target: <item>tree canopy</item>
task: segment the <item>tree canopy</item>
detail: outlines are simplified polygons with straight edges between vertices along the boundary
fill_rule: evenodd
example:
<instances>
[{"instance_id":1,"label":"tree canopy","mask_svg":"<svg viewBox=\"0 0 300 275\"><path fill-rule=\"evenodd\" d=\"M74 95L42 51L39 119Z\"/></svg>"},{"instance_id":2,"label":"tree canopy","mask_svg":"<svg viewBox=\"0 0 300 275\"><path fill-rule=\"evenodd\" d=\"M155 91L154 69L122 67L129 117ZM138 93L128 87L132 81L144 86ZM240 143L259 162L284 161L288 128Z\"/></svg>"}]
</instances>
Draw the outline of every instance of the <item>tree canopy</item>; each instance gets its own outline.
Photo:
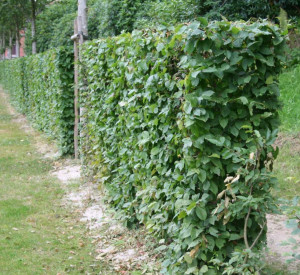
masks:
<instances>
[{"instance_id":1,"label":"tree canopy","mask_svg":"<svg viewBox=\"0 0 300 275\"><path fill-rule=\"evenodd\" d=\"M274 21L279 14L280 8L284 9L292 20L300 16L300 0L242 0L238 1L232 0L88 0L88 26L90 39L119 35L122 32L130 32L134 29L138 29L150 27L154 27L160 24L167 25L172 25L181 22L188 22L203 16L213 19L220 19L225 17L229 20L244 20L260 18L268 18ZM44 0L3 0L0 4L0 37L4 38L3 48L8 45L9 32L13 32L26 27L26 50L27 54L31 54L32 43L36 42L37 52L42 52L50 48L64 45L70 45L73 43L69 39L73 32L73 22L76 16L77 6L77 0L60 0L56 1ZM36 20L36 34L34 39L32 32L32 22Z\"/></svg>"}]
</instances>

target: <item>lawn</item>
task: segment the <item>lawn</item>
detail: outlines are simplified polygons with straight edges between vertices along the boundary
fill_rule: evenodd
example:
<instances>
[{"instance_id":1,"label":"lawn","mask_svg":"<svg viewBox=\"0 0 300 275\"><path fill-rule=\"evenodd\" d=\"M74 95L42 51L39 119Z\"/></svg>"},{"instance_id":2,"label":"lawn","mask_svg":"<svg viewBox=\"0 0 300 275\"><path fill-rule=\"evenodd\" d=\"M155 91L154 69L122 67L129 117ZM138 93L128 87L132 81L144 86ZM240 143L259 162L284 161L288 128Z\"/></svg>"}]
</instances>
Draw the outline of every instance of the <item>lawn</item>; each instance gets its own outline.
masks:
<instances>
[{"instance_id":1,"label":"lawn","mask_svg":"<svg viewBox=\"0 0 300 275\"><path fill-rule=\"evenodd\" d=\"M23 132L8 111L2 100L0 100L0 217L0 274L6 275L29 274L78 274L82 273L89 274L106 274L105 266L101 266L101 262L95 262L92 253L93 247L85 231L85 227L78 221L78 213L72 213L70 209L61 206L61 200L64 195L64 191L57 180L50 175L51 162L43 159L36 153L33 144L33 138Z\"/></svg>"},{"instance_id":2,"label":"lawn","mask_svg":"<svg viewBox=\"0 0 300 275\"><path fill-rule=\"evenodd\" d=\"M274 169L275 174L279 182L279 189L275 191L278 196L290 199L297 195L300 196L300 66L295 67L295 68L287 70L281 74L280 79L281 101L282 99L283 107L280 111L281 124L280 133L275 145L279 146L280 150L279 156L275 162Z\"/></svg>"},{"instance_id":3,"label":"lawn","mask_svg":"<svg viewBox=\"0 0 300 275\"><path fill-rule=\"evenodd\" d=\"M281 74L279 79L280 87L280 91L281 95L280 96L283 103L283 107L280 111L281 124L281 128L282 132L291 133L295 133L300 132L300 65L296 67L285 71Z\"/></svg>"}]
</instances>

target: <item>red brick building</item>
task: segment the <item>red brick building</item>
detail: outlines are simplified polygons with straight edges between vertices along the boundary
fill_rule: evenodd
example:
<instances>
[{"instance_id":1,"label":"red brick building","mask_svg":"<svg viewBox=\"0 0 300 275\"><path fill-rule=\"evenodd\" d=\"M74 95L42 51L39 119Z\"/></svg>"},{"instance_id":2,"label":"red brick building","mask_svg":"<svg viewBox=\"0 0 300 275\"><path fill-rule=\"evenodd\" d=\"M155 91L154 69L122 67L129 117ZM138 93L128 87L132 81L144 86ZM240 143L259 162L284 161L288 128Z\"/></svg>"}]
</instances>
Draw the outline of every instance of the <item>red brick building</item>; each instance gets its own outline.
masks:
<instances>
[{"instance_id":1,"label":"red brick building","mask_svg":"<svg viewBox=\"0 0 300 275\"><path fill-rule=\"evenodd\" d=\"M20 52L19 56L22 57L26 56L25 55L25 33L23 29L21 32L20 30ZM16 44L14 44L12 48L12 58L16 58L17 56L16 52L17 50ZM5 58L9 57L8 56L8 49L6 49L5 52Z\"/></svg>"}]
</instances>

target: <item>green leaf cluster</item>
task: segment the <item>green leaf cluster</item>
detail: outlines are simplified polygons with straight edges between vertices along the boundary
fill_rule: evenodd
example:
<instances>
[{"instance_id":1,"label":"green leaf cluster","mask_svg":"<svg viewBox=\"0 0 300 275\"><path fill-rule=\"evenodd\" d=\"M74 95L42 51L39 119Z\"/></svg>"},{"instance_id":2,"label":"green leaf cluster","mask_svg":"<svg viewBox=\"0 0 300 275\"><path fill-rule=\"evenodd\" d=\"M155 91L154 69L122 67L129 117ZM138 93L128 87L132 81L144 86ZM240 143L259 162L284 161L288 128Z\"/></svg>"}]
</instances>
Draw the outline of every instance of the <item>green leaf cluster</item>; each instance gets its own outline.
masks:
<instances>
[{"instance_id":1,"label":"green leaf cluster","mask_svg":"<svg viewBox=\"0 0 300 275\"><path fill-rule=\"evenodd\" d=\"M74 99L73 84L74 78L73 55L72 50L65 48L57 48L44 53L27 57L4 61L0 62L0 83L4 85L9 92L16 108L21 112L26 115L36 128L44 132L55 140L60 148L61 154L68 154L73 152L74 116Z\"/></svg>"},{"instance_id":2,"label":"green leaf cluster","mask_svg":"<svg viewBox=\"0 0 300 275\"><path fill-rule=\"evenodd\" d=\"M246 222L248 242L256 244L253 249L260 249L265 239L265 214L274 208L274 201L270 193L275 181L271 173L273 160L278 152L271 146L277 134L279 101L278 76L285 56L285 41L277 27L266 21L251 24L247 22L208 22L202 17L199 21L180 25L175 28L137 31L115 37L88 42L82 47L81 82L85 89L81 96L81 105L85 109L83 131L81 143L85 165L98 183L105 185L110 202L121 214L128 227L142 223L154 234L165 240L168 245L163 272L167 274L220 274L224 264L217 265L212 262L224 263L229 261L233 252L245 250L244 231L245 218L250 208L249 217ZM245 265L247 272L251 273L254 267ZM254 241L259 234L259 241Z\"/></svg>"}]
</instances>

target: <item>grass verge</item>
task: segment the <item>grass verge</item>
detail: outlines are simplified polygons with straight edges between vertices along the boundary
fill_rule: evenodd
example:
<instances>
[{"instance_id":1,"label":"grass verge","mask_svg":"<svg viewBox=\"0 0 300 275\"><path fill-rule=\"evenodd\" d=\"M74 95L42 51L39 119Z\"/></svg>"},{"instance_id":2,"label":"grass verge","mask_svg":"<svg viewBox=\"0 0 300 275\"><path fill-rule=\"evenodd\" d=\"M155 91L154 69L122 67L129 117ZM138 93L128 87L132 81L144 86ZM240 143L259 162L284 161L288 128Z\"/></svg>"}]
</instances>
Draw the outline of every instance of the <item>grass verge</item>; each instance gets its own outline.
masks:
<instances>
[{"instance_id":1,"label":"grass verge","mask_svg":"<svg viewBox=\"0 0 300 275\"><path fill-rule=\"evenodd\" d=\"M291 199L295 196L300 195L300 132L295 134L281 133L276 141L276 145L280 147L280 152L274 164L274 172L279 182L278 186L278 190L275 190L275 194L279 197L282 197L287 199Z\"/></svg>"},{"instance_id":2,"label":"grass verge","mask_svg":"<svg viewBox=\"0 0 300 275\"><path fill-rule=\"evenodd\" d=\"M279 197L290 199L297 195L300 195L300 64L298 66L288 69L282 73L279 79L281 94L281 100L283 104L283 108L280 111L281 125L280 134L275 144L281 149L278 157L274 164L274 172L279 182L278 190L275 190L275 194Z\"/></svg>"},{"instance_id":3,"label":"grass verge","mask_svg":"<svg viewBox=\"0 0 300 275\"><path fill-rule=\"evenodd\" d=\"M296 67L285 71L281 75L279 79L281 95L281 99L283 103L283 107L280 111L281 123L281 128L282 132L295 133L300 132L300 65Z\"/></svg>"},{"instance_id":4,"label":"grass verge","mask_svg":"<svg viewBox=\"0 0 300 275\"><path fill-rule=\"evenodd\" d=\"M13 117L9 114L4 102L0 99L0 221L0 274L10 275L25 274L107 274L105 265L95 261L92 254L93 248L84 227L78 220L78 215L61 206L61 200L64 195L64 191L57 180L50 175L51 162L43 159L35 152L32 137L20 130L19 125L13 121Z\"/></svg>"}]
</instances>

